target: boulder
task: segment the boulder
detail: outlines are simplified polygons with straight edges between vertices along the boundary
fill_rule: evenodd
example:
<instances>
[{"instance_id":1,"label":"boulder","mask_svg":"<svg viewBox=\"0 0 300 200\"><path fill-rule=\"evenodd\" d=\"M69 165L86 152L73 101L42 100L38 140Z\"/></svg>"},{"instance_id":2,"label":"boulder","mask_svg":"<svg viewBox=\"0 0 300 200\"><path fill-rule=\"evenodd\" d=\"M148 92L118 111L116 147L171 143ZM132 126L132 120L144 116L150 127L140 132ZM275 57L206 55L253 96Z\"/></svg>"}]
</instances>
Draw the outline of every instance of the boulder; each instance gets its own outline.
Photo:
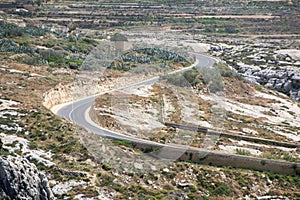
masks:
<instances>
[{"instance_id":1,"label":"boulder","mask_svg":"<svg viewBox=\"0 0 300 200\"><path fill-rule=\"evenodd\" d=\"M300 82L300 73L298 74L299 73L295 74L294 75L292 78L293 81L297 81Z\"/></svg>"},{"instance_id":2,"label":"boulder","mask_svg":"<svg viewBox=\"0 0 300 200\"><path fill-rule=\"evenodd\" d=\"M287 80L289 81L285 82L284 87L283 85L284 90L288 92L289 91L292 89L292 81L291 80Z\"/></svg>"},{"instance_id":3,"label":"boulder","mask_svg":"<svg viewBox=\"0 0 300 200\"><path fill-rule=\"evenodd\" d=\"M268 80L268 81L264 86L267 88L273 88L275 84L276 80L276 78L272 78Z\"/></svg>"},{"instance_id":4,"label":"boulder","mask_svg":"<svg viewBox=\"0 0 300 200\"><path fill-rule=\"evenodd\" d=\"M278 90L283 88L285 84L285 80L283 79L278 79L275 81L274 88Z\"/></svg>"}]
</instances>

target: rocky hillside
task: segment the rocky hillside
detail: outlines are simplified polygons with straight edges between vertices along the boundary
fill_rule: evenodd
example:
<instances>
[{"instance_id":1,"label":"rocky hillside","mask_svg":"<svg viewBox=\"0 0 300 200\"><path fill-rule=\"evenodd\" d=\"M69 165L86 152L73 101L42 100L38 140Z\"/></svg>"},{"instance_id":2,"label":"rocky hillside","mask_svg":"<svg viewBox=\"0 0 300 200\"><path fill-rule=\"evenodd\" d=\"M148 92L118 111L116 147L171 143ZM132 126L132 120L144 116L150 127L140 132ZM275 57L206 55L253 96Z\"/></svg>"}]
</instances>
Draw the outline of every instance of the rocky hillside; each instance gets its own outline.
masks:
<instances>
[{"instance_id":1,"label":"rocky hillside","mask_svg":"<svg viewBox=\"0 0 300 200\"><path fill-rule=\"evenodd\" d=\"M243 75L249 81L266 87L275 89L288 95L295 100L300 101L300 58L299 41L289 41L285 40L279 41L275 39L266 41L257 39L253 42L247 41L225 41L214 44L211 48L212 55L218 56L237 72Z\"/></svg>"},{"instance_id":2,"label":"rocky hillside","mask_svg":"<svg viewBox=\"0 0 300 200\"><path fill-rule=\"evenodd\" d=\"M225 62L220 67L226 97L223 105L226 110L226 119L218 122L232 134L294 144L299 144L299 104L280 93L263 87L273 87L295 99L299 98L299 58L297 52L299 48L299 8L296 1L190 1L102 1L100 6L99 1L39 1L2 0L0 4L0 141L0 198L13 199L236 199L296 199L300 197L300 175L287 175L226 167L218 167L187 162L165 162L146 156L149 149L138 148L130 142L102 138L52 113L50 109L59 104L99 92L106 92L121 85L133 83L157 75L166 63L176 69L183 67L168 61L156 68L149 70L151 63L140 71L135 67L136 76L124 77L127 72L114 71L105 73L97 71L99 64L97 60L103 51L110 51L103 43L110 42L127 51L130 45L121 45L113 38L117 35L133 43L177 49L199 53L208 53ZM97 100L95 105L102 114L101 123L111 129L129 134L137 134L140 130L151 133L142 137L159 142L184 141L196 147L202 144L205 135L192 133L188 135L182 131L164 125L163 120L188 123L198 122L194 125L209 126L219 121L212 122L210 108L216 102L208 95L207 85L198 80L198 75L189 90L198 98L190 98L182 90L175 99L175 93L160 85L134 89L111 102L118 104L129 98L133 103L126 106L134 112L133 122L120 112L121 108L109 109L108 94ZM217 145L207 145L222 153L299 163L299 149L252 142L220 136ZM251 84L223 66L234 68L248 79L261 85ZM144 56L145 52L136 52L124 59ZM299 169L294 165L295 172L299 173ZM185 118L180 118L177 111ZM112 60L110 56L105 62Z\"/></svg>"},{"instance_id":3,"label":"rocky hillside","mask_svg":"<svg viewBox=\"0 0 300 200\"><path fill-rule=\"evenodd\" d=\"M91 197L101 199L110 199L114 198L125 199L129 197L136 198L165 197L169 199L178 198L189 198L193 199L202 198L216 199L222 196L241 197L241 196L253 198L271 195L276 197L289 196L297 196L299 192L299 176L292 177L264 172L256 172L239 169L220 168L180 162L176 163L169 163L145 160L151 165L150 169L144 169L141 163L145 158L139 149L134 149L132 144L121 141L111 141L97 136L74 126L62 119L55 116L42 106L44 92L51 105L61 103L59 97L71 97L74 90L69 86L75 77L73 71L54 68L53 71L49 71L47 66L33 67L29 65L17 63L10 53L3 53L2 56L7 56L1 70L1 93L4 98L1 101L1 138L3 145L1 156L7 165L14 166L17 159L8 159L4 155L15 155L20 160L25 159L36 165L39 173L45 173L54 196L60 199L66 197L82 199ZM297 153L294 149L275 148L268 146L258 147L251 143L242 143L232 140L223 140L219 147L224 146L223 151L249 153L255 156L267 156L276 155L275 159L279 159L295 161ZM110 77L106 79L97 78L93 84L98 83L98 88L111 88L118 80L123 82L120 75L106 74ZM240 121L251 121L247 128L237 121L238 130L250 135L261 130L251 127L258 122L240 116L236 114ZM181 36L181 41L183 46L190 44L192 49L208 50L207 45L197 44L190 40L182 41L188 36ZM131 92L137 92L141 101L148 100L155 105L155 98L143 97L148 94L150 88ZM282 137L277 134L265 132L266 136L274 139L278 137L290 141L287 135L292 136L292 130L285 133ZM172 111L173 103L170 99L165 101L166 108ZM24 171L34 166L25 161ZM162 135L155 134L153 140L162 140ZM171 35L168 39L168 44L175 44L178 42L169 42L175 38ZM145 115L153 117L156 113L148 111ZM185 107L182 111L187 112L189 107ZM234 112L240 112L241 108L237 108ZM24 195L20 190L17 195ZM239 93L230 92L242 95L244 90ZM86 84L85 88L93 89ZM126 165L122 161L123 159L127 160ZM100 75L93 73L95 78ZM112 159L114 156L121 159ZM223 184L228 181L232 184Z\"/></svg>"},{"instance_id":4,"label":"rocky hillside","mask_svg":"<svg viewBox=\"0 0 300 200\"><path fill-rule=\"evenodd\" d=\"M233 153L241 153L258 157L267 158L280 159L299 162L300 157L299 150L292 145L289 149L274 145L263 145L248 141L224 138L217 138L211 141L206 141L209 139L207 135L196 135L193 132L183 131L171 129L164 125L165 122L172 123L201 126L203 128L214 130L220 129L226 133L259 138L263 138L276 141L286 142L297 145L300 139L299 135L300 113L299 104L287 98L286 96L274 91L268 90L256 85L243 82L243 79L226 67L219 63L216 67L222 68L223 80L225 96L215 97L209 94L207 86L202 82L204 74L199 73L196 69L194 72L186 72L183 76L189 79L194 86L194 92L188 90L181 85L177 80L181 80L180 75L171 75L176 77L171 79L166 82L162 81L151 85L137 87L115 92L101 96L96 100L93 108L97 115L93 119L102 126L131 136L163 143L173 143L191 146L208 148L207 144L211 145L209 149L221 150L222 152ZM219 104L218 111L214 111L214 104ZM198 80L190 79L193 75Z\"/></svg>"}]
</instances>

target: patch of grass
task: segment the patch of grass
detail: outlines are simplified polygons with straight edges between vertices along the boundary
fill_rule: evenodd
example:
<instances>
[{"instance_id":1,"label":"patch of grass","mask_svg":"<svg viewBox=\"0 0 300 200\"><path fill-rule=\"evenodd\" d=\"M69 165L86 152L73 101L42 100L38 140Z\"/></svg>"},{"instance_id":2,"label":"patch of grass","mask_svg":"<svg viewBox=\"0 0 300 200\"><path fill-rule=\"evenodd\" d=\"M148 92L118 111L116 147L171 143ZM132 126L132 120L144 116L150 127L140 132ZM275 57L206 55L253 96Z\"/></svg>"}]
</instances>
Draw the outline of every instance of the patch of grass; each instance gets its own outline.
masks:
<instances>
[{"instance_id":1,"label":"patch of grass","mask_svg":"<svg viewBox=\"0 0 300 200\"><path fill-rule=\"evenodd\" d=\"M290 162L295 162L296 160L296 158L295 158L291 155L288 153L284 153L281 157L282 159Z\"/></svg>"},{"instance_id":2,"label":"patch of grass","mask_svg":"<svg viewBox=\"0 0 300 200\"><path fill-rule=\"evenodd\" d=\"M155 102L156 103L160 101L155 97L150 97L150 101Z\"/></svg>"},{"instance_id":3,"label":"patch of grass","mask_svg":"<svg viewBox=\"0 0 300 200\"><path fill-rule=\"evenodd\" d=\"M278 159L285 160L291 162L296 162L297 160L297 159L288 153L264 153L259 157L261 157L269 159L273 159L278 160Z\"/></svg>"},{"instance_id":4,"label":"patch of grass","mask_svg":"<svg viewBox=\"0 0 300 200\"><path fill-rule=\"evenodd\" d=\"M133 143L131 141L123 140L113 140L112 143L116 145L129 147L132 148L134 147Z\"/></svg>"},{"instance_id":5,"label":"patch of grass","mask_svg":"<svg viewBox=\"0 0 300 200\"><path fill-rule=\"evenodd\" d=\"M255 86L255 90L258 91L262 91L262 86Z\"/></svg>"},{"instance_id":6,"label":"patch of grass","mask_svg":"<svg viewBox=\"0 0 300 200\"><path fill-rule=\"evenodd\" d=\"M235 150L236 154L248 156L252 155L251 154L250 152L244 149L240 149L238 148Z\"/></svg>"}]
</instances>

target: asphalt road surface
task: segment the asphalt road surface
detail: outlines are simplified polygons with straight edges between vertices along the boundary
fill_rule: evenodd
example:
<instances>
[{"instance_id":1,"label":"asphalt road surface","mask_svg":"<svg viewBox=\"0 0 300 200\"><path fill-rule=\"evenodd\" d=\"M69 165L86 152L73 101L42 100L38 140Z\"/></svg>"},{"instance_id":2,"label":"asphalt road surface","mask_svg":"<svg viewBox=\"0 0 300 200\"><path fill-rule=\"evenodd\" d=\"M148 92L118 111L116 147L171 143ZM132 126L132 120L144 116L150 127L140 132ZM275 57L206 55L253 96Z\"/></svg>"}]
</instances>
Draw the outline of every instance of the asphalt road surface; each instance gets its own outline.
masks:
<instances>
[{"instance_id":1,"label":"asphalt road surface","mask_svg":"<svg viewBox=\"0 0 300 200\"><path fill-rule=\"evenodd\" d=\"M96 98L102 94L98 94L92 96L86 97L82 99L71 102L58 110L56 114L60 116L64 117L68 119L74 123L81 126L94 133L103 136L110 138L124 140L128 140L134 142L142 143L159 145L160 147L164 145L153 142L125 135L108 130L94 123L89 117L88 112ZM183 72L191 69L196 66L197 67L212 67L216 61L214 58L204 55L199 54L195 54L195 63L189 67L179 70L171 72L170 74L178 72ZM125 87L112 90L106 93L124 89L129 89L130 87L134 87L144 85L148 85L158 81L160 77L155 77L135 84L133 84Z\"/></svg>"}]
</instances>

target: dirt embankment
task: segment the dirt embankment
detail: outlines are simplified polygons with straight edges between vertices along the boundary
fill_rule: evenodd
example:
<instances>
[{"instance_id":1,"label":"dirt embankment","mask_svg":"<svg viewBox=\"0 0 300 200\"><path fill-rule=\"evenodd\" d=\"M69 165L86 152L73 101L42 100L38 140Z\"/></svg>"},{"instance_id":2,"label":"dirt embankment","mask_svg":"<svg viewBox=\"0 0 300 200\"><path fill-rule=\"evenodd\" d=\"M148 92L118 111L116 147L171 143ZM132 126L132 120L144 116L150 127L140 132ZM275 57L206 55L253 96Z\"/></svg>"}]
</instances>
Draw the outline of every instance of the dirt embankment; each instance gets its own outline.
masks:
<instances>
[{"instance_id":1,"label":"dirt embankment","mask_svg":"<svg viewBox=\"0 0 300 200\"><path fill-rule=\"evenodd\" d=\"M76 81L68 84L59 84L45 93L43 95L43 104L46 108L51 109L55 106L66 103L95 94L107 92L113 89L122 87L145 80L152 77L152 75L147 76L138 74L128 76L128 75L121 74L114 75L110 74L100 75L89 73L82 73L76 77Z\"/></svg>"},{"instance_id":2,"label":"dirt embankment","mask_svg":"<svg viewBox=\"0 0 300 200\"><path fill-rule=\"evenodd\" d=\"M46 108L50 109L57 105L73 101L84 97L87 96L99 93L109 89L109 85L103 84L99 85L99 83L86 83L82 81L78 80L78 81L64 85L63 84L59 84L44 94L44 99L43 104Z\"/></svg>"}]
</instances>

